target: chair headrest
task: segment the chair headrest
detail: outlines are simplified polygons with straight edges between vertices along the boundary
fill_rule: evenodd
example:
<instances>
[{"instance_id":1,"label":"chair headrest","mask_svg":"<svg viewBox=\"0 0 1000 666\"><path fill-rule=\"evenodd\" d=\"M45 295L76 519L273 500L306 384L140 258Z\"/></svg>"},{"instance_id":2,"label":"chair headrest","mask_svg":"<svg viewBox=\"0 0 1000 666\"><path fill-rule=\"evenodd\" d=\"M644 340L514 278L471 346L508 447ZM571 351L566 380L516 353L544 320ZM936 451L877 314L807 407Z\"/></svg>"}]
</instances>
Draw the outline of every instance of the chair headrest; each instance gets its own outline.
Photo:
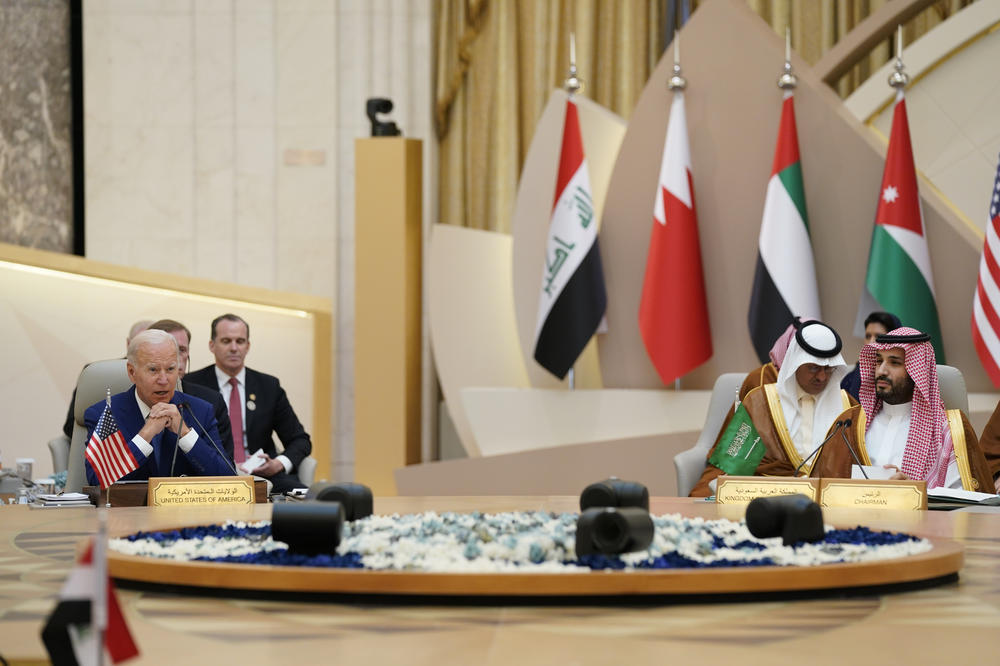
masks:
<instances>
[{"instance_id":1,"label":"chair headrest","mask_svg":"<svg viewBox=\"0 0 1000 666\"><path fill-rule=\"evenodd\" d=\"M128 377L125 359L111 359L93 362L85 367L78 378L74 414L75 421L82 426L84 422L84 414L87 408L101 400L105 399L109 386L112 395L127 390L132 384Z\"/></svg>"},{"instance_id":2,"label":"chair headrest","mask_svg":"<svg viewBox=\"0 0 1000 666\"><path fill-rule=\"evenodd\" d=\"M968 415L969 411L967 389L963 375L959 369L952 366L938 364L937 369L939 390L945 409L960 409Z\"/></svg>"}]
</instances>

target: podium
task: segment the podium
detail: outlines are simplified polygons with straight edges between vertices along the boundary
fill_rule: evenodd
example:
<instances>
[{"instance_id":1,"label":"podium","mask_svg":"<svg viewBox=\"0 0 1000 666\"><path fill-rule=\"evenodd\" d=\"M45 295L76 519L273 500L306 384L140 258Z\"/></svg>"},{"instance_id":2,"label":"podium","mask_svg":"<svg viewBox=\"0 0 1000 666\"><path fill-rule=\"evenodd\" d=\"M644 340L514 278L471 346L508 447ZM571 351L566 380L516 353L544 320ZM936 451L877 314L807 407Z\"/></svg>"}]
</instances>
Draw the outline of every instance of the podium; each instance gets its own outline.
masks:
<instances>
[{"instance_id":1,"label":"podium","mask_svg":"<svg viewBox=\"0 0 1000 666\"><path fill-rule=\"evenodd\" d=\"M396 495L394 470L420 461L422 264L421 141L399 137L358 138L355 145L355 278L354 348L354 456L355 479L371 487L376 496Z\"/></svg>"}]
</instances>

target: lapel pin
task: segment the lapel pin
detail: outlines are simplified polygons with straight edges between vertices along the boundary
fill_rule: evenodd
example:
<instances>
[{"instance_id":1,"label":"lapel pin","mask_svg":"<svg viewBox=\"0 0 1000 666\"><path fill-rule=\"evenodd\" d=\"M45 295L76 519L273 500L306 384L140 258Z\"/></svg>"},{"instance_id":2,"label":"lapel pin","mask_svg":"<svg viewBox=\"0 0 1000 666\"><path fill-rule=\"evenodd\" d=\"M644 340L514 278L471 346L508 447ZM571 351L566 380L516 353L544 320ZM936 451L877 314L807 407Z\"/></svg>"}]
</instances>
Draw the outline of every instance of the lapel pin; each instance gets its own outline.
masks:
<instances>
[{"instance_id":1,"label":"lapel pin","mask_svg":"<svg viewBox=\"0 0 1000 666\"><path fill-rule=\"evenodd\" d=\"M247 401L246 406L247 409L251 411L255 410L256 406L256 405L253 399L251 397L251 399Z\"/></svg>"}]
</instances>

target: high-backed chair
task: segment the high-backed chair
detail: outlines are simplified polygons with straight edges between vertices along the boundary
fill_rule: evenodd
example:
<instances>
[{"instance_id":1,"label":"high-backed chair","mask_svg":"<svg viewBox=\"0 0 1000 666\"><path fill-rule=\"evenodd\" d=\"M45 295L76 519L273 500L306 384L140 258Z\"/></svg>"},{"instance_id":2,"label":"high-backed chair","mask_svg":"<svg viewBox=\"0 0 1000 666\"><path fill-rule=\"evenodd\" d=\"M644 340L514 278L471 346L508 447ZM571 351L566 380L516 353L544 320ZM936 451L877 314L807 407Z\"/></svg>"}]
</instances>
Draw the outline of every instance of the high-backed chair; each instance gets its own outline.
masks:
<instances>
[{"instance_id":1,"label":"high-backed chair","mask_svg":"<svg viewBox=\"0 0 1000 666\"><path fill-rule=\"evenodd\" d=\"M63 434L61 434L56 437L48 441L48 446L52 460L53 474L57 474L61 472L67 471L70 446L70 438Z\"/></svg>"},{"instance_id":2,"label":"high-backed chair","mask_svg":"<svg viewBox=\"0 0 1000 666\"><path fill-rule=\"evenodd\" d=\"M78 493L86 482L84 463L84 452L86 445L87 429L84 423L84 415L87 408L105 398L109 389L112 395L127 390L131 385L126 368L126 360L120 358L94 362L85 367L78 378L74 411L74 424L68 457L66 491Z\"/></svg>"},{"instance_id":3,"label":"high-backed chair","mask_svg":"<svg viewBox=\"0 0 1000 666\"><path fill-rule=\"evenodd\" d=\"M724 373L718 377L714 385L705 421L700 436L693 447L678 454L674 458L677 477L677 496L687 496L704 471L707 456L729 411L733 409L742 382L746 375L745 373Z\"/></svg>"},{"instance_id":4,"label":"high-backed chair","mask_svg":"<svg viewBox=\"0 0 1000 666\"><path fill-rule=\"evenodd\" d=\"M302 460L298 467L297 472L300 482L306 486L311 486L315 479L315 473L317 466L317 460L310 455Z\"/></svg>"},{"instance_id":5,"label":"high-backed chair","mask_svg":"<svg viewBox=\"0 0 1000 666\"><path fill-rule=\"evenodd\" d=\"M937 369L939 389L945 409L961 409L968 417L969 409L967 389L963 374L958 368L951 366L938 364Z\"/></svg>"}]
</instances>

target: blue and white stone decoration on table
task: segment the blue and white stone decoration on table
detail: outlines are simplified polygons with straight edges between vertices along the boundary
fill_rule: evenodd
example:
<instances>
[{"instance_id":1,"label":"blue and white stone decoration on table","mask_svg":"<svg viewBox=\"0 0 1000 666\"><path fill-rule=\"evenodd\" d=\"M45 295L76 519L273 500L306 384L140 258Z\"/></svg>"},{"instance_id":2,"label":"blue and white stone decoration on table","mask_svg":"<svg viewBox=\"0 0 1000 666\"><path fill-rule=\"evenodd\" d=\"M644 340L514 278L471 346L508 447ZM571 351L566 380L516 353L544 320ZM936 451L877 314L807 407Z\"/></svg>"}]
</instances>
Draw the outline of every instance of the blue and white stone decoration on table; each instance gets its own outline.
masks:
<instances>
[{"instance_id":1,"label":"blue and white stone decoration on table","mask_svg":"<svg viewBox=\"0 0 1000 666\"><path fill-rule=\"evenodd\" d=\"M161 532L143 532L109 541L110 550L123 554L170 559L277 565L354 568L424 572L471 573L520 572L571 573L591 569L653 569L758 566L809 566L847 562L866 562L910 556L932 549L929 541L906 534L874 531L862 526L847 530L828 527L824 541L784 546L780 537L762 540L751 535L744 523L721 519L686 518L678 514L654 516L655 538L648 550L620 555L593 555L577 558L574 551L577 513L524 512L482 513L429 512L403 515L375 515L346 525L336 553L311 556L289 552L285 544L271 539L270 522L236 522Z\"/></svg>"}]
</instances>

